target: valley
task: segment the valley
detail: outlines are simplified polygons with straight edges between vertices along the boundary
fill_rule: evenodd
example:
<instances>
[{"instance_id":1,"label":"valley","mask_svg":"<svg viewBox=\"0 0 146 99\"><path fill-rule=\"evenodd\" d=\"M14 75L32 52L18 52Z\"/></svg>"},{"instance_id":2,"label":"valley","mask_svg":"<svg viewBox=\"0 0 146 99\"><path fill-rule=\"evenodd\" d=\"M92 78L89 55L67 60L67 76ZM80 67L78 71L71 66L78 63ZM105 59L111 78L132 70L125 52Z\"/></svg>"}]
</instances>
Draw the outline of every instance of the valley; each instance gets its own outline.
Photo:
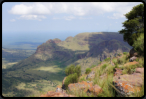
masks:
<instances>
[{"instance_id":1,"label":"valley","mask_svg":"<svg viewBox=\"0 0 146 99\"><path fill-rule=\"evenodd\" d=\"M113 32L94 32L92 33L82 33L78 34L74 37L69 37L64 41L59 40L61 39L50 39L44 43L38 46L35 52L33 51L27 52L27 55L25 55L20 51L19 56L21 52L24 57L21 56L22 61L15 60L11 60L12 59L8 57L6 57L12 55L6 54L8 55L2 58L9 59L9 61L14 62L18 61L18 63L15 63L11 68L3 69L2 74L2 95L7 97L12 96L19 97L38 96L41 94L45 93L50 90L55 90L56 86L62 84L62 79L66 76L64 71L66 67L72 64L79 65L81 66L81 69L82 75L85 71L85 69L94 65L96 66L100 63L99 62L109 57L113 57L122 52L128 52L132 48L127 43L123 41L123 36L120 34Z\"/></svg>"}]
</instances>

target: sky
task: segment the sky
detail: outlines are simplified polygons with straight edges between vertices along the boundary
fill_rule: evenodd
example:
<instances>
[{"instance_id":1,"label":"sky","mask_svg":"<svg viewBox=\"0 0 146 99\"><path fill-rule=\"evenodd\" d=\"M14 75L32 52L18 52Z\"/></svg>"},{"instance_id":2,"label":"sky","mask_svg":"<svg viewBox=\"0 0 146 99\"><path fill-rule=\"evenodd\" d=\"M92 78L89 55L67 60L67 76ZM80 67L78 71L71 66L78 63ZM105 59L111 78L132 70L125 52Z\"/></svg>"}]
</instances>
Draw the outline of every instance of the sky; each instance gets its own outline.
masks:
<instances>
[{"instance_id":1,"label":"sky","mask_svg":"<svg viewBox=\"0 0 146 99\"><path fill-rule=\"evenodd\" d=\"M7 40L20 40L27 41L31 39L36 40L41 42L41 41L49 39L58 38L63 40L64 39L69 36L74 36L79 33L86 32L117 32L123 28L122 24L126 19L124 15L125 14L129 12L135 6L142 3L143 2L6 2L2 4L2 39L6 41ZM41 40L38 39L41 38Z\"/></svg>"}]
</instances>

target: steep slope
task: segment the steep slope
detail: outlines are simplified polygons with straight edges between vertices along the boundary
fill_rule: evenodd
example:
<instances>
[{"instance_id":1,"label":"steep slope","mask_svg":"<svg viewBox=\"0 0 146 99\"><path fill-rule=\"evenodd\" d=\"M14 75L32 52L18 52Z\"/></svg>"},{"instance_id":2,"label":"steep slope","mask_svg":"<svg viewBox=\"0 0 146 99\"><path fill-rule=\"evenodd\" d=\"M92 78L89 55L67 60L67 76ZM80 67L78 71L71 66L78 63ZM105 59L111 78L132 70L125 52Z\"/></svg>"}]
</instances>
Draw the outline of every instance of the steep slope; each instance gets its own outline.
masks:
<instances>
[{"instance_id":1,"label":"steep slope","mask_svg":"<svg viewBox=\"0 0 146 99\"><path fill-rule=\"evenodd\" d=\"M85 68L92 66L93 64L96 65L101 61L102 61L107 58L109 57L113 57L117 55L119 53L128 52L130 49L121 42L117 40L106 40L108 41L104 41L98 44L93 47L87 52L83 54L81 54L77 56L78 58L78 59L74 64L83 66L82 67L82 73L86 72L85 71Z\"/></svg>"}]
</instances>

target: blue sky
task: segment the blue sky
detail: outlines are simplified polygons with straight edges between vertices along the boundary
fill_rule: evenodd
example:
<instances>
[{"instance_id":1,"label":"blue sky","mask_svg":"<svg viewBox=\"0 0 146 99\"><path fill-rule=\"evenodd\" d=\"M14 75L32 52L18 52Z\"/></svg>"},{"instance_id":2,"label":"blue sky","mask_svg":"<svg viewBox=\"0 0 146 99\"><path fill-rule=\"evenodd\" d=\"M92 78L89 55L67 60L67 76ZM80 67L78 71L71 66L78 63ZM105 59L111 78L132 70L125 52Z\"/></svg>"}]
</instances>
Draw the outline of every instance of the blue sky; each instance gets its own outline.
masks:
<instances>
[{"instance_id":1,"label":"blue sky","mask_svg":"<svg viewBox=\"0 0 146 99\"><path fill-rule=\"evenodd\" d=\"M70 36L74 36L79 33L84 32L100 32L104 31L111 32L117 32L123 28L122 24L126 19L124 15L125 14L130 11L133 7L143 2L70 2L72 3L66 2L42 2L44 3L38 2L6 2L2 4L2 32L3 38L5 38L9 35L9 38L13 36L19 35L19 40L26 37L35 35L35 39L39 38L39 36L46 37L47 34L49 40L49 36L54 35L53 37L55 37L55 35L59 37L63 36L66 37ZM47 40L47 38L44 39Z\"/></svg>"}]
</instances>

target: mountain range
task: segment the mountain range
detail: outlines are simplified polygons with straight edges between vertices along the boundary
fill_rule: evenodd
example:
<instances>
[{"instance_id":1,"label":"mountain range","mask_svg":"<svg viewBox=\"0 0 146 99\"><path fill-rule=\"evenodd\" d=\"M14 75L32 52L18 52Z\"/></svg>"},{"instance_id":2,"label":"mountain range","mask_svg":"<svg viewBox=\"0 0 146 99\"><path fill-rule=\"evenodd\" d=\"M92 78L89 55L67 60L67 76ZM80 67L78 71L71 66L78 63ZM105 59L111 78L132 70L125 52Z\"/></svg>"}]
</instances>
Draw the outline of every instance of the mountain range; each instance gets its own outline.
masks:
<instances>
[{"instance_id":1,"label":"mountain range","mask_svg":"<svg viewBox=\"0 0 146 99\"><path fill-rule=\"evenodd\" d=\"M44 43L38 46L36 51L32 55L25 59L13 65L13 67L3 71L2 80L3 86L2 84L3 95L7 96L9 92L13 93L12 96L28 96L32 94L35 94L40 91L45 92L52 89L51 88L56 88L56 85L60 85L65 75L64 71L66 67L72 64L79 65L81 66L81 72L84 73L86 69L86 68L90 67L94 65L98 65L99 62L109 57L111 57L115 56L119 53L124 52L129 52L129 51L132 47L127 43L123 41L123 35L116 32L94 32L90 33L86 32L87 33L80 33L78 34L74 37L67 37L65 41L61 41L61 40L57 38L52 40L53 39L50 39ZM46 86L43 84L48 84L47 82L41 83L38 84L39 81L50 81L55 85L50 88L51 85ZM26 91L30 90L28 94L27 92L24 94L20 93L22 89ZM40 88L38 87L33 87L34 83L37 86L41 86ZM16 80L15 83L8 83L10 82L14 82L14 78ZM23 87L19 87L24 83ZM16 90L17 94L12 90ZM8 84L7 88L6 84ZM30 85L29 87L26 85Z\"/></svg>"}]
</instances>

